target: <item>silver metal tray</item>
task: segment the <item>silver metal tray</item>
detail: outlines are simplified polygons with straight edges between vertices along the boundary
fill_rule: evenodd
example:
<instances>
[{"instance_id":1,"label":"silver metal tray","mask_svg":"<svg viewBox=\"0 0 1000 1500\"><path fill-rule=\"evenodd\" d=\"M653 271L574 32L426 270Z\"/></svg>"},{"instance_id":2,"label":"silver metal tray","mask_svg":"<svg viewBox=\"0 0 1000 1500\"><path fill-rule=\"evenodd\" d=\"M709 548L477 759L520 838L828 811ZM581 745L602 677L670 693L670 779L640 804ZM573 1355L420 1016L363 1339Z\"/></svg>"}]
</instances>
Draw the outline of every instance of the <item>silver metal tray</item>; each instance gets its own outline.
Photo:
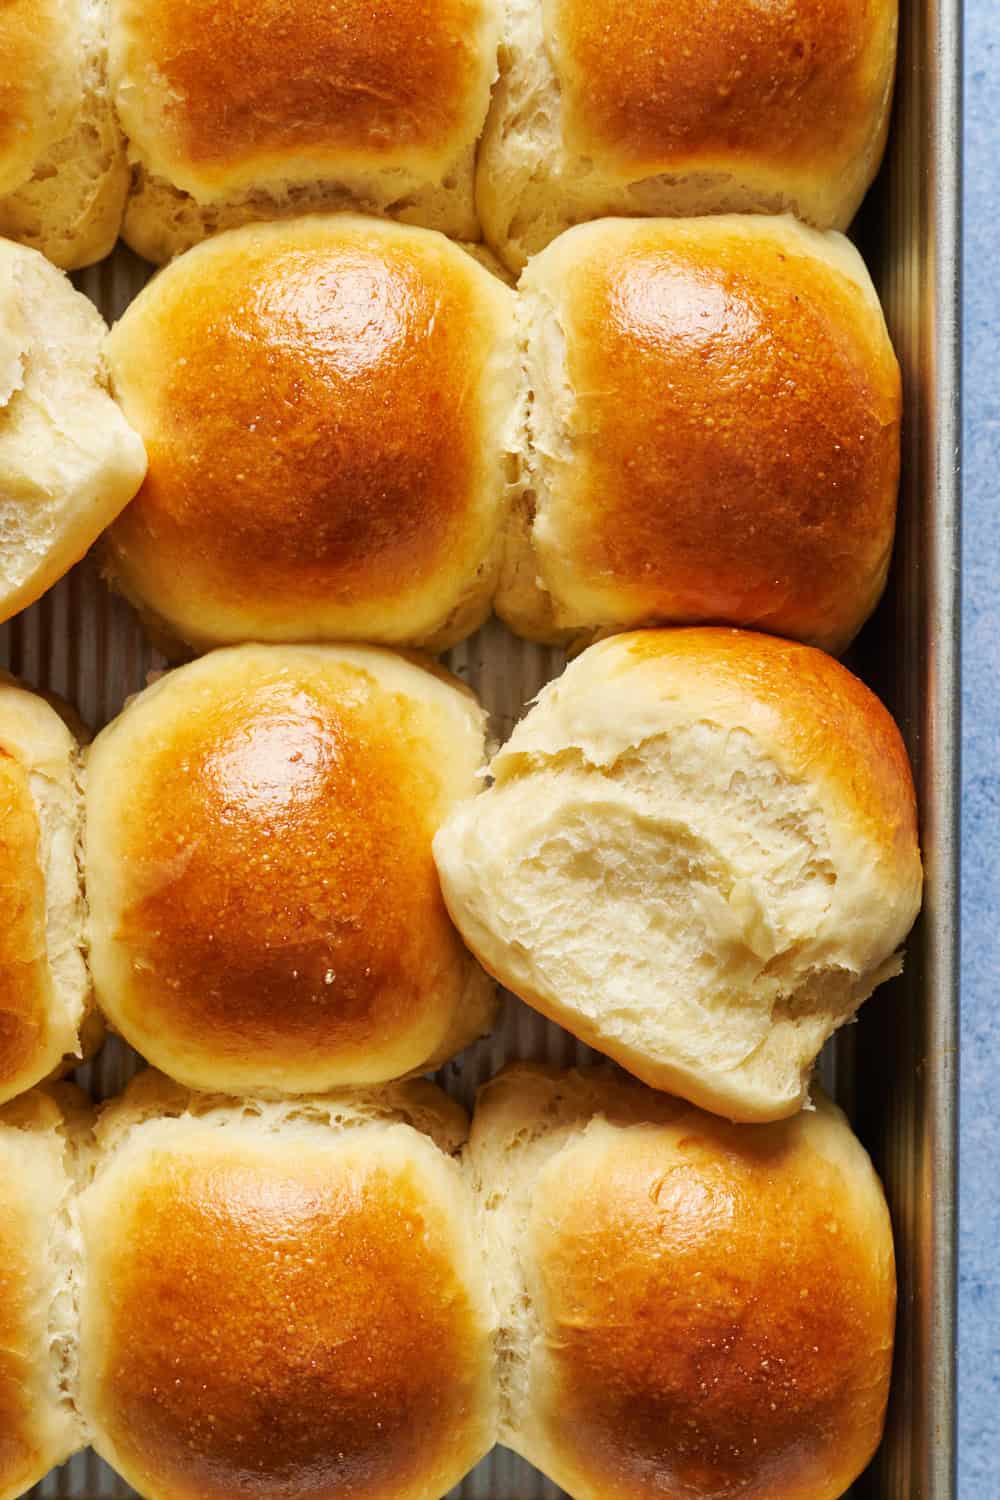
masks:
<instances>
[{"instance_id":1,"label":"silver metal tray","mask_svg":"<svg viewBox=\"0 0 1000 1500\"><path fill-rule=\"evenodd\" d=\"M900 59L895 120L888 161L859 222L858 237L880 291L905 376L904 468L897 549L887 597L855 649L850 662L879 691L901 724L916 770L927 871L926 909L910 942L905 977L881 990L823 1058L826 1079L848 1109L886 1184L896 1230L900 1283L897 1359L886 1439L873 1465L850 1492L858 1500L954 1500L953 1423L957 1039L957 758L958 592L960 0L902 0ZM89 558L34 608L0 629L0 665L73 701L94 730L106 723L161 662L147 646L134 615L106 593ZM559 654L519 642L494 623L448 657L452 668L477 688L504 736L535 692L561 665ZM470 1104L477 1085L509 1058L532 1056L566 1064L588 1057L587 1049L510 998L497 1032L441 1072L445 1087ZM454 1492L465 1500L553 1500L560 1492L513 1455L499 1449ZM77 280L110 320L118 316L146 279L149 269L123 250ZM34 1496L108 1500L133 1493L89 1452L42 1481ZM123 1045L112 1041L80 1077L97 1099L116 1093L139 1064Z\"/></svg>"}]
</instances>

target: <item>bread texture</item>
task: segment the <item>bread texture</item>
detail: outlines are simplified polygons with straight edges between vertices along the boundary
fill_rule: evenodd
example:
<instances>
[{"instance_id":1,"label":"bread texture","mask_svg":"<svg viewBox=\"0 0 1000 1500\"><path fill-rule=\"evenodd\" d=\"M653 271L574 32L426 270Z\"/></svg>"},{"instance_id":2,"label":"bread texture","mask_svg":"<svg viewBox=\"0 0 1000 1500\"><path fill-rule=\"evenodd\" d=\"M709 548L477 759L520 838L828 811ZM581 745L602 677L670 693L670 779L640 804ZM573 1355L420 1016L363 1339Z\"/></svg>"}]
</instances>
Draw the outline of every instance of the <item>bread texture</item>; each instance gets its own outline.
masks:
<instances>
[{"instance_id":1,"label":"bread texture","mask_svg":"<svg viewBox=\"0 0 1000 1500\"><path fill-rule=\"evenodd\" d=\"M226 1500L235 1493L285 1500L351 1495L359 1500L426 1500L446 1493L493 1444L496 1424L492 1305L468 1187L450 1154L465 1135L463 1113L425 1081L375 1095L351 1094L285 1104L195 1096L142 1077L99 1122L100 1161L80 1206L88 1269L81 1321L81 1405L97 1449L140 1493L161 1500Z\"/></svg>"},{"instance_id":2,"label":"bread texture","mask_svg":"<svg viewBox=\"0 0 1000 1500\"><path fill-rule=\"evenodd\" d=\"M65 270L86 266L108 255L116 242L124 211L128 175L124 141L112 107L107 80L107 0L5 0L0 17L0 234L33 247Z\"/></svg>"},{"instance_id":3,"label":"bread texture","mask_svg":"<svg viewBox=\"0 0 1000 1500\"><path fill-rule=\"evenodd\" d=\"M301 0L262 4L257 0L111 0L111 80L117 108L127 133L134 176L123 233L134 250L159 263L212 233L245 223L316 211L352 208L434 228L463 239L480 237L474 202L474 159L496 74L500 25L499 0L381 0L377 6L352 0L319 7Z\"/></svg>"},{"instance_id":4,"label":"bread texture","mask_svg":"<svg viewBox=\"0 0 1000 1500\"><path fill-rule=\"evenodd\" d=\"M838 1500L872 1457L881 1435L890 1378L896 1290L891 1228L883 1192L869 1160L840 1111L821 1095L816 1108L783 1123L751 1128L732 1126L678 1102L594 1073L564 1075L529 1065L508 1070L481 1091L467 1155L488 1243L500 1321L501 1437L576 1500L723 1500Z\"/></svg>"},{"instance_id":5,"label":"bread texture","mask_svg":"<svg viewBox=\"0 0 1000 1500\"><path fill-rule=\"evenodd\" d=\"M648 1082L734 1120L761 1121L792 1115L806 1099L812 1064L824 1042L900 964L899 950L919 909L922 881L911 771L899 733L882 704L855 678L824 652L763 635L715 628L627 633L591 646L550 685L490 764L490 787L455 809L434 840L447 905L466 941L488 970L523 999Z\"/></svg>"},{"instance_id":6,"label":"bread texture","mask_svg":"<svg viewBox=\"0 0 1000 1500\"><path fill-rule=\"evenodd\" d=\"M114 391L149 448L147 482L107 538L107 569L115 584L143 612L161 641L204 647L248 640L362 640L442 649L476 629L489 612L499 570L520 420L520 392L512 291L474 258L438 234L348 214L243 228L196 248L165 271L136 299L107 342Z\"/></svg>"},{"instance_id":7,"label":"bread texture","mask_svg":"<svg viewBox=\"0 0 1000 1500\"><path fill-rule=\"evenodd\" d=\"M384 1080L436 1066L487 1029L494 1005L493 985L464 948L446 913L431 852L431 838L451 807L474 790L484 757L484 716L474 696L445 674L372 647L250 647L219 651L157 680L97 737L88 755L86 850L90 963L99 1004L122 1035L157 1067L193 1087L283 1095Z\"/></svg>"},{"instance_id":8,"label":"bread texture","mask_svg":"<svg viewBox=\"0 0 1000 1500\"><path fill-rule=\"evenodd\" d=\"M67 1055L82 1056L81 1034L90 1013L90 986L83 958L83 902L78 854L82 813L78 745L55 708L8 677L0 676L0 961L0 1101L9 1100L54 1073Z\"/></svg>"},{"instance_id":9,"label":"bread texture","mask_svg":"<svg viewBox=\"0 0 1000 1500\"><path fill-rule=\"evenodd\" d=\"M570 230L531 262L521 278L519 303L529 399L523 457L526 485L510 526L497 610L515 630L536 640L567 641L648 624L722 623L760 628L839 652L848 645L881 596L892 550L899 474L901 378L875 289L860 256L840 234L820 234L786 217L722 216L689 220L608 220Z\"/></svg>"},{"instance_id":10,"label":"bread texture","mask_svg":"<svg viewBox=\"0 0 1000 1500\"><path fill-rule=\"evenodd\" d=\"M698 0L641 0L624 8L610 0L506 0L500 74L478 159L477 202L486 238L510 267L519 269L561 231L574 224L613 214L636 216L788 211L821 229L846 229L878 168L885 145L896 61L897 0L783 0L764 6L721 0L708 9Z\"/></svg>"},{"instance_id":11,"label":"bread texture","mask_svg":"<svg viewBox=\"0 0 1000 1500\"><path fill-rule=\"evenodd\" d=\"M43 1478L50 1468L65 1461L85 1440L76 1406L76 1307L80 1278L80 1240L74 1212L73 1197L89 1122L80 1092L62 1086L28 1094L0 1108L0 1426L0 1498L13 1500Z\"/></svg>"},{"instance_id":12,"label":"bread texture","mask_svg":"<svg viewBox=\"0 0 1000 1500\"><path fill-rule=\"evenodd\" d=\"M0 241L0 619L6 619L33 603L79 559L139 488L146 466L143 446L108 393L101 350L107 327L90 302L38 252Z\"/></svg>"}]
</instances>

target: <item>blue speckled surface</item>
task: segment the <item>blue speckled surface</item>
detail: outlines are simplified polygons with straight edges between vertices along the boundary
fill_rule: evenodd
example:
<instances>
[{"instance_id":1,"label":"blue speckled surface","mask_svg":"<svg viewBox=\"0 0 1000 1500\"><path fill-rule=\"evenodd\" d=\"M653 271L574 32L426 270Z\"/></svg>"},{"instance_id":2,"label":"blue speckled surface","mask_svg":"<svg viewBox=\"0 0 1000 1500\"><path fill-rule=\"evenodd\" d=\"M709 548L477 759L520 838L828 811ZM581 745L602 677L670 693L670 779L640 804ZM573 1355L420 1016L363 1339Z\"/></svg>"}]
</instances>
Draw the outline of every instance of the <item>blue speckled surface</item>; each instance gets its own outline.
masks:
<instances>
[{"instance_id":1,"label":"blue speckled surface","mask_svg":"<svg viewBox=\"0 0 1000 1500\"><path fill-rule=\"evenodd\" d=\"M965 472L964 574L963 971L961 1146L961 1253L959 1365L959 1500L996 1500L1000 1495L1000 985L1000 584L1000 138L1000 4L995 0L967 0L966 31Z\"/></svg>"}]
</instances>

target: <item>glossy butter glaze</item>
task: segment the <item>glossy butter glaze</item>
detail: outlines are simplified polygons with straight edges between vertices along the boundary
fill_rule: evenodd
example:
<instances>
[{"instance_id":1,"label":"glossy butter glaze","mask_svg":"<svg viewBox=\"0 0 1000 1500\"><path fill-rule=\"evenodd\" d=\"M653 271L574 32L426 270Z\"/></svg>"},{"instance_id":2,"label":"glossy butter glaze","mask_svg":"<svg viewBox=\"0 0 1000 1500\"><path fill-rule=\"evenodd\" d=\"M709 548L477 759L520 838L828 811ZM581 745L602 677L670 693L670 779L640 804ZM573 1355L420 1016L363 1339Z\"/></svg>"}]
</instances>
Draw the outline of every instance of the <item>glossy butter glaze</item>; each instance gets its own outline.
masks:
<instances>
[{"instance_id":1,"label":"glossy butter glaze","mask_svg":"<svg viewBox=\"0 0 1000 1500\"><path fill-rule=\"evenodd\" d=\"M609 625L711 621L756 626L841 651L857 631L882 592L892 546L899 475L901 401L899 369L872 293L854 280L840 242L806 234L788 221L728 218L717 222L642 226L620 223L577 234L578 249L552 247L564 263L557 313L566 341L566 454L556 463L542 464L542 517L557 556L542 563L568 616Z\"/></svg>"},{"instance_id":2,"label":"glossy butter glaze","mask_svg":"<svg viewBox=\"0 0 1000 1500\"><path fill-rule=\"evenodd\" d=\"M131 708L95 745L89 772L88 862L95 983L110 1017L135 1046L166 1072L195 1086L291 1091L388 1079L426 1064L484 1024L489 996L447 917L431 853L431 837L454 798L473 788L483 746L476 708L455 689L392 657L248 648L211 656L167 679ZM381 663L398 678L377 679Z\"/></svg>"},{"instance_id":3,"label":"glossy butter glaze","mask_svg":"<svg viewBox=\"0 0 1000 1500\"><path fill-rule=\"evenodd\" d=\"M393 166L428 160L446 163L478 134L495 65L487 45L492 7L487 0L381 0L377 6L353 0L324 5L230 0L222 6L207 0L112 0L112 74L124 120L135 147L154 171L208 197L237 185L247 170L260 179L300 176L303 161L330 174L362 164Z\"/></svg>"},{"instance_id":4,"label":"glossy butter glaze","mask_svg":"<svg viewBox=\"0 0 1000 1500\"><path fill-rule=\"evenodd\" d=\"M65 0L5 0L0 7L0 195L16 190L29 178L36 163L68 126L80 92L78 62L73 53L76 7Z\"/></svg>"},{"instance_id":5,"label":"glossy butter glaze","mask_svg":"<svg viewBox=\"0 0 1000 1500\"><path fill-rule=\"evenodd\" d=\"M110 566L126 594L145 604L172 632L199 645L246 639L374 638L412 642L444 623L491 564L506 485L496 409L512 376L506 370L491 378L500 337L509 338L509 291L462 251L433 235L381 226L352 216L241 230L197 250L164 272L116 329L108 346L112 377L124 408L147 442L151 466L144 487L110 534Z\"/></svg>"},{"instance_id":6,"label":"glossy butter glaze","mask_svg":"<svg viewBox=\"0 0 1000 1500\"><path fill-rule=\"evenodd\" d=\"M37 811L31 792L28 773L22 764L6 750L0 749L0 994L0 1089L13 1092L50 1047L49 1029L54 1000L47 950L45 881L40 859L41 836Z\"/></svg>"},{"instance_id":7,"label":"glossy butter glaze","mask_svg":"<svg viewBox=\"0 0 1000 1500\"><path fill-rule=\"evenodd\" d=\"M169 1500L224 1500L235 1492L275 1500L331 1500L338 1496L424 1495L429 1474L446 1485L490 1444L489 1343L481 1283L471 1280L461 1200L447 1163L409 1129L353 1140L316 1133L297 1142L293 1161L282 1142L242 1133L235 1141L208 1128L113 1163L84 1205L84 1225L92 1260L83 1327L87 1360L84 1399L101 1447L132 1482Z\"/></svg>"},{"instance_id":8,"label":"glossy butter glaze","mask_svg":"<svg viewBox=\"0 0 1000 1500\"><path fill-rule=\"evenodd\" d=\"M633 176L692 169L724 159L736 163L762 154L775 166L850 159L866 139L869 112L884 94L891 71L895 6L866 0L784 0L764 5L733 0L677 0L667 7L648 0L623 8L607 0L546 0L552 44L562 80L566 138L583 154L596 154Z\"/></svg>"},{"instance_id":9,"label":"glossy butter glaze","mask_svg":"<svg viewBox=\"0 0 1000 1500\"><path fill-rule=\"evenodd\" d=\"M546 1370L554 1379L550 1390L539 1380L540 1422L564 1465L560 1478L572 1491L616 1497L661 1494L761 1500L774 1493L836 1500L879 1441L889 1381L896 1293L888 1217L873 1176L862 1193L847 1144L828 1153L783 1127L731 1128L694 1112L667 1128L591 1136L583 1147L568 1147L540 1173L528 1235L537 1268Z\"/></svg>"}]
</instances>

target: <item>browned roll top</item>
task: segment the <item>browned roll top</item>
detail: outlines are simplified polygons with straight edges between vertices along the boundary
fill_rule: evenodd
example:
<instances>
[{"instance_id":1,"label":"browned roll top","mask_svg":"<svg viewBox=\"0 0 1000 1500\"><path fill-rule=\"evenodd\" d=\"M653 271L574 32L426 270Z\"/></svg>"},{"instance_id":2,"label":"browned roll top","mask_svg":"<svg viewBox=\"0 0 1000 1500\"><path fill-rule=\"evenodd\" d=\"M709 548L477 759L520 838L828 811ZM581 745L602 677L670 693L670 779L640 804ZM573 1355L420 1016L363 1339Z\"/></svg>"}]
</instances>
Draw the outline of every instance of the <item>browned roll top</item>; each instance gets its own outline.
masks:
<instances>
[{"instance_id":1,"label":"browned roll top","mask_svg":"<svg viewBox=\"0 0 1000 1500\"><path fill-rule=\"evenodd\" d=\"M126 1037L160 1067L194 1086L291 1092L395 1077L443 1058L479 1032L489 1013L491 987L465 951L446 913L431 852L431 837L454 798L474 786L483 746L482 716L473 698L451 682L393 655L366 648L244 648L211 655L159 682L98 738L89 758L87 835L92 964L100 1003Z\"/></svg>"}]
</instances>

